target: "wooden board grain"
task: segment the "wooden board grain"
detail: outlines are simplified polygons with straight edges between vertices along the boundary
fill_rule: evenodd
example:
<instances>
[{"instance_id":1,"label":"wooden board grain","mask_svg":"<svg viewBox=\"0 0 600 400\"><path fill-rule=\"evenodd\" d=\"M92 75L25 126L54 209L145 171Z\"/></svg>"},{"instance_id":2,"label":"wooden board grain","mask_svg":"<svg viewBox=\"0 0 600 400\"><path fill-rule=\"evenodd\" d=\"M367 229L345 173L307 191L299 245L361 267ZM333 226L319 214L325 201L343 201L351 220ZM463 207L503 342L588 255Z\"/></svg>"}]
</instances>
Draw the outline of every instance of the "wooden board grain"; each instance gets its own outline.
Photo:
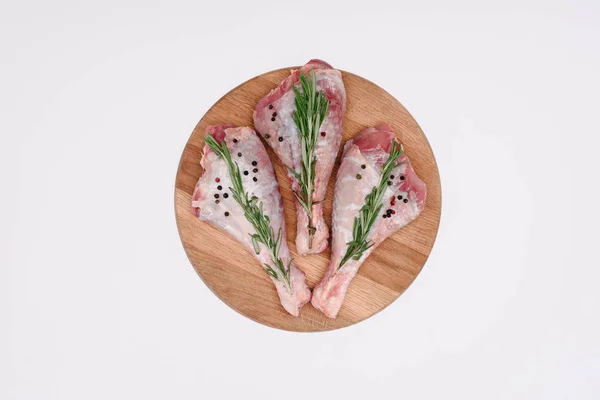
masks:
<instances>
[{"instance_id":1,"label":"wooden board grain","mask_svg":"<svg viewBox=\"0 0 600 400\"><path fill-rule=\"evenodd\" d=\"M176 176L175 207L178 229L185 250L192 264L207 286L223 301L239 313L268 326L293 331L322 331L340 328L357 323L375 314L396 300L414 280L423 267L433 246L438 229L441 210L441 190L438 170L433 153L426 138L417 123L404 107L391 95L370 81L348 72L342 72L347 94L347 112L345 116L342 145L364 128L387 122L393 126L417 174L427 185L428 194L425 209L417 219L385 240L363 264L351 284L337 319L329 319L309 304L304 306L299 317L292 317L281 307L274 286L261 266L241 245L224 233L195 217L191 210L191 195L201 172L200 162L204 140L205 129L208 125L227 123L243 126L252 126L252 115L256 102L288 76L291 68L286 68L263 74L244 83L227 93L205 114L197 125L184 149ZM273 162L284 203L288 235L288 244L296 265L305 272L310 288L314 287L326 270L330 256L330 249L318 255L300 257L295 251L296 218L293 195L284 169L269 146L265 145ZM330 228L334 186L341 150L328 187L324 210L325 219Z\"/></svg>"}]
</instances>

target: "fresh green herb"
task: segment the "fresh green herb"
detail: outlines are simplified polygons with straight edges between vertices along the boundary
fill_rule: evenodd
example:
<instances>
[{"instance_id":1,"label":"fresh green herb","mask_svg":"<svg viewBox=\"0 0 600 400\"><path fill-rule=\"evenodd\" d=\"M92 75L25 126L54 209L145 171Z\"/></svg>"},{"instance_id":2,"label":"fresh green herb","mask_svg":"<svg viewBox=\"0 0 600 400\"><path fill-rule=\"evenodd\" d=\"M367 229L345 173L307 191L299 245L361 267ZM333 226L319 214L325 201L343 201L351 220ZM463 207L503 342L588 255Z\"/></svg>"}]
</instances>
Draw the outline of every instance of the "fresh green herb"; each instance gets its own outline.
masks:
<instances>
[{"instance_id":1,"label":"fresh green herb","mask_svg":"<svg viewBox=\"0 0 600 400\"><path fill-rule=\"evenodd\" d=\"M308 216L309 248L312 248L312 242L316 229L313 225L312 218L312 206L319 203L313 201L313 196L315 180L316 160L315 150L320 128L328 112L329 102L321 92L317 92L316 77L314 69L309 77L301 71L299 79L302 91L293 86L294 91L296 95L295 100L296 109L294 113L293 118L298 130L301 147L302 164L300 174L289 167L287 168L296 178L300 187L299 193L294 191L295 196L306 211Z\"/></svg>"},{"instance_id":2,"label":"fresh green herb","mask_svg":"<svg viewBox=\"0 0 600 400\"><path fill-rule=\"evenodd\" d=\"M387 183L390 175L393 169L402 163L396 164L399 157L404 153L401 145L394 141L391 148L389 156L382 169L382 173L379 185L372 190L365 198L364 204L360 210L358 216L354 218L353 233L353 240L347 243L348 247L346 252L336 271L340 270L349 259L359 260L364 252L374 245L367 237L376 218L383 205L383 197L388 185Z\"/></svg>"},{"instance_id":3,"label":"fresh green herb","mask_svg":"<svg viewBox=\"0 0 600 400\"><path fill-rule=\"evenodd\" d=\"M219 157L221 157L228 165L233 187L229 188L235 201L242 207L245 217L253 226L255 230L256 234L250 234L254 250L258 255L260 251L259 243L263 243L269 251L275 269L265 263L266 273L275 279L284 283L288 290L291 291L290 280L290 260L287 267L278 255L283 240L281 227L276 237L273 229L271 225L269 216L264 214L262 202L258 203L258 199L255 195L250 197L248 193L244 191L239 167L237 163L233 162L229 150L224 141L220 145L213 137L210 133L206 136L205 141Z\"/></svg>"}]
</instances>

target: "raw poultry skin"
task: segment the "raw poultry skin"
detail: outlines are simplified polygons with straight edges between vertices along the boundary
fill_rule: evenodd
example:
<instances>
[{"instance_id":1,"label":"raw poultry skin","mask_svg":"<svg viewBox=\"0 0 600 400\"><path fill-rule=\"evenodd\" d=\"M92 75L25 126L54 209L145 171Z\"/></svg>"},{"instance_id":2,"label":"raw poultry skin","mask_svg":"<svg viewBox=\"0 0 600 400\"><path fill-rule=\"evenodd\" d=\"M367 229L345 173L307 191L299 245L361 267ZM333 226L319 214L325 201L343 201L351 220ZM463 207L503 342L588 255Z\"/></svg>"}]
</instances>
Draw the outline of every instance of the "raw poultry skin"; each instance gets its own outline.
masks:
<instances>
[{"instance_id":1,"label":"raw poultry skin","mask_svg":"<svg viewBox=\"0 0 600 400\"><path fill-rule=\"evenodd\" d=\"M383 206L373 224L368 236L373 246L364 252L358 261L351 259L338 270L341 261L348 247L347 243L352 241L354 219L363 205L366 196L380 183L382 167L389 156L391 146L396 137L391 126L386 123L373 128L367 128L346 143L336 181L332 220L332 255L326 275L313 291L311 303L328 317L335 318L341 308L347 288L363 262L380 243L393 233L415 219L425 207L426 189L424 182L417 177L406 155L402 154L398 160L399 165L392 172L393 179L388 180L392 183L387 188L383 197ZM383 218L389 208L395 212L390 217ZM359 173L361 178L357 179Z\"/></svg>"},{"instance_id":2,"label":"raw poultry skin","mask_svg":"<svg viewBox=\"0 0 600 400\"><path fill-rule=\"evenodd\" d=\"M235 127L231 125L216 125L206 128L206 136L210 133L219 144L225 140L233 161L239 165L244 191L256 196L263 203L264 214L270 216L270 224L276 234L281 229L283 239L278 254L287 267L291 259L287 242L282 200L273 168L265 148L254 131L248 127ZM260 252L256 255L250 235L255 233L254 227L246 218L242 207L235 201L229 188L233 186L227 163L206 144L201 162L203 172L195 188L192 198L192 207L196 216L231 235L256 257L262 267L264 262L276 270L265 244L260 243ZM284 309L292 315L298 316L300 308L310 300L311 293L306 283L304 273L291 262L289 266L291 292L283 282L271 277ZM222 268L235 268L230 265L223 265Z\"/></svg>"},{"instance_id":3,"label":"raw poultry skin","mask_svg":"<svg viewBox=\"0 0 600 400\"><path fill-rule=\"evenodd\" d=\"M298 84L300 71L309 75L313 70L316 75L318 89L329 102L328 113L321 126L316 148L316 169L315 188L312 200L316 202L324 199L328 182L338 153L342 134L342 122L346 107L346 95L341 73L323 61L312 60L299 70L296 70L277 87L257 103L254 113L254 126L273 149L282 163L299 173L301 168L301 149L297 128L292 116L295 109L295 94L291 87ZM312 207L313 215L312 222L316 230L310 247L309 245L308 214L296 199L297 224L296 245L297 252L302 255L321 253L328 247L329 231L323 217L323 204L317 204ZM298 192L299 185L295 177L288 171L288 175L293 190Z\"/></svg>"}]
</instances>

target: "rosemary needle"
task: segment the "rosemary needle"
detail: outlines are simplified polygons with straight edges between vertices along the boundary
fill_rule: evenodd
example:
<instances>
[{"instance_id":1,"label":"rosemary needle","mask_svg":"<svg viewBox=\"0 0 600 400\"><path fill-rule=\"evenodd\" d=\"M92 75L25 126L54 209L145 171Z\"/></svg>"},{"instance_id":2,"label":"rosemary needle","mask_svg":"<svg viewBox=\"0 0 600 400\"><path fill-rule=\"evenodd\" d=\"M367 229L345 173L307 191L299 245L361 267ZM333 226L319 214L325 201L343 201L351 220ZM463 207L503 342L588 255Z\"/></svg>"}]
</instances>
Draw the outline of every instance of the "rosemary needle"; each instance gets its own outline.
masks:
<instances>
[{"instance_id":1,"label":"rosemary needle","mask_svg":"<svg viewBox=\"0 0 600 400\"><path fill-rule=\"evenodd\" d=\"M224 141L220 144L214 139L211 133L206 136L205 141L217 155L223 159L228 165L233 187L229 188L235 201L242 207L245 217L253 226L255 230L256 234L251 234L253 247L257 255L260 252L259 243L263 243L269 251L271 258L276 270L267 264L264 264L267 274L279 281L285 284L288 290L291 291L290 280L290 269L291 259L288 263L287 268L279 256L279 250L283 240L281 227L276 237L273 229L270 223L270 217L263 212L263 203L258 201L256 196L250 197L248 193L244 191L240 170L238 164L233 162L229 150Z\"/></svg>"}]
</instances>

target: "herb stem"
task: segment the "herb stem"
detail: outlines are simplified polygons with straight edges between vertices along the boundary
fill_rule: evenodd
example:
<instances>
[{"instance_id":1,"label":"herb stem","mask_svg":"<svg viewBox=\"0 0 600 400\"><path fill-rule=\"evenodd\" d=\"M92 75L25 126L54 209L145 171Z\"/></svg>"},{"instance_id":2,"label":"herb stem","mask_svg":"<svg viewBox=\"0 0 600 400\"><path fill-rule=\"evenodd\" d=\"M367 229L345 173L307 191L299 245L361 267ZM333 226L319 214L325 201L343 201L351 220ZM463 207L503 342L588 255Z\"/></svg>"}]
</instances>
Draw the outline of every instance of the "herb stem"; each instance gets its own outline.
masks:
<instances>
[{"instance_id":1,"label":"herb stem","mask_svg":"<svg viewBox=\"0 0 600 400\"><path fill-rule=\"evenodd\" d=\"M264 262L265 269L268 275L281 282L286 286L287 290L291 293L290 273L291 259L286 266L279 256L279 252L282 242L285 238L282 235L282 229L280 228L276 237L273 229L270 223L271 221L269 216L264 214L262 200L259 204L257 196L251 196L244 191L241 174L237 162L233 162L225 141L220 144L215 140L211 133L206 136L205 141L217 155L223 159L228 165L233 187L229 188L235 201L242 207L245 217L253 226L255 230L255 234L250 234L255 253L260 254L259 243L263 243L268 250L273 264L276 270Z\"/></svg>"},{"instance_id":2,"label":"herb stem","mask_svg":"<svg viewBox=\"0 0 600 400\"><path fill-rule=\"evenodd\" d=\"M315 153L316 146L320 128L327 114L329 107L329 102L322 93L317 91L316 76L314 69L308 77L301 70L299 80L302 91L293 86L296 96L295 101L296 110L292 116L297 127L301 146L301 166L300 174L288 166L288 170L296 177L301 190L293 192L297 199L308 215L309 248L312 248L312 242L316 229L313 224L312 206L318 203L313 201L317 159Z\"/></svg>"},{"instance_id":3,"label":"herb stem","mask_svg":"<svg viewBox=\"0 0 600 400\"><path fill-rule=\"evenodd\" d=\"M359 260L364 252L374 245L368 238L368 236L376 218L383 205L383 197L388 185L388 180L393 169L402 163L396 164L399 157L404 153L401 145L393 141L389 156L383 167L380 181L378 186L373 188L371 192L365 197L364 205L360 209L358 216L355 217L353 227L353 237L352 241L347 243L348 247L335 273L337 273L350 259L355 260Z\"/></svg>"}]
</instances>

